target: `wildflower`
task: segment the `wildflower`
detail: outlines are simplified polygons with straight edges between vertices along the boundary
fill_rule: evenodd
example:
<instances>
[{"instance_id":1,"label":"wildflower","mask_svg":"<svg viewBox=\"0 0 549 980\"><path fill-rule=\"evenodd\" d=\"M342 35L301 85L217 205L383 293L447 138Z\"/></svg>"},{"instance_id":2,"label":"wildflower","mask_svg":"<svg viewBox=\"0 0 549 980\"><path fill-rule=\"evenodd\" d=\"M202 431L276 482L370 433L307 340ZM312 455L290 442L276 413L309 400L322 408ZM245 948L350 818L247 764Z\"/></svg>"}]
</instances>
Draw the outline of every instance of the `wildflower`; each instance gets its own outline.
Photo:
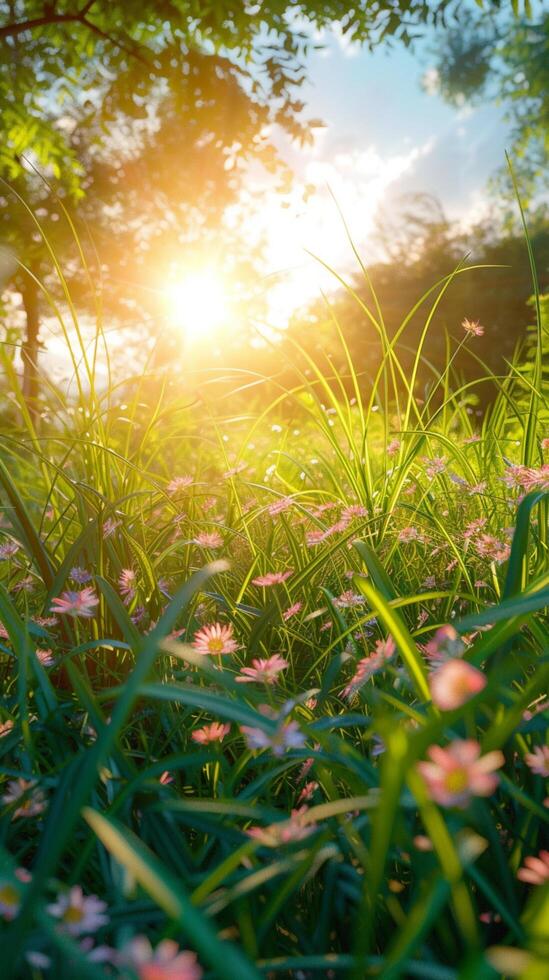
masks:
<instances>
[{"instance_id":1,"label":"wildflower","mask_svg":"<svg viewBox=\"0 0 549 980\"><path fill-rule=\"evenodd\" d=\"M466 540L479 534L482 529L486 526L487 522L487 518L479 518L470 522L466 527L465 531L463 532L463 536Z\"/></svg>"},{"instance_id":2,"label":"wildflower","mask_svg":"<svg viewBox=\"0 0 549 980\"><path fill-rule=\"evenodd\" d=\"M485 493L487 486L487 481L482 481L476 484L468 486L467 491L470 495L481 494Z\"/></svg>"},{"instance_id":3,"label":"wildflower","mask_svg":"<svg viewBox=\"0 0 549 980\"><path fill-rule=\"evenodd\" d=\"M435 705L444 711L453 710L460 707L482 690L487 685L486 677L476 668L460 658L447 661L431 673L429 680L432 700Z\"/></svg>"},{"instance_id":4,"label":"wildflower","mask_svg":"<svg viewBox=\"0 0 549 980\"><path fill-rule=\"evenodd\" d=\"M136 596L136 572L132 569L123 569L120 574L118 582L119 586L119 590L126 602L130 602Z\"/></svg>"},{"instance_id":5,"label":"wildflower","mask_svg":"<svg viewBox=\"0 0 549 980\"><path fill-rule=\"evenodd\" d=\"M286 511L292 507L294 502L292 497L282 497L273 503L268 507L268 513L272 516L277 515Z\"/></svg>"},{"instance_id":6,"label":"wildflower","mask_svg":"<svg viewBox=\"0 0 549 980\"><path fill-rule=\"evenodd\" d=\"M310 531L306 533L306 541L307 547L312 547L323 542L325 539L325 531L317 529Z\"/></svg>"},{"instance_id":7,"label":"wildflower","mask_svg":"<svg viewBox=\"0 0 549 980\"><path fill-rule=\"evenodd\" d=\"M452 658L462 656L465 647L457 632L453 626L449 625L445 625L436 631L434 636L425 646L424 651L432 667L436 667L441 665Z\"/></svg>"},{"instance_id":8,"label":"wildflower","mask_svg":"<svg viewBox=\"0 0 549 980\"><path fill-rule=\"evenodd\" d=\"M319 786L318 782L313 780L306 783L300 792L298 796L298 802L310 800Z\"/></svg>"},{"instance_id":9,"label":"wildflower","mask_svg":"<svg viewBox=\"0 0 549 980\"><path fill-rule=\"evenodd\" d=\"M447 461L446 456L436 457L430 459L424 456L422 461L425 463L425 471L429 479L433 479L445 470Z\"/></svg>"},{"instance_id":10,"label":"wildflower","mask_svg":"<svg viewBox=\"0 0 549 980\"><path fill-rule=\"evenodd\" d=\"M463 440L463 444L466 445L473 444L478 442L481 441L481 437L477 434L473 434Z\"/></svg>"},{"instance_id":11,"label":"wildflower","mask_svg":"<svg viewBox=\"0 0 549 980\"><path fill-rule=\"evenodd\" d=\"M25 592L30 592L34 590L36 584L32 576L33 575L27 575L14 584L10 587L10 591L14 593Z\"/></svg>"},{"instance_id":12,"label":"wildflower","mask_svg":"<svg viewBox=\"0 0 549 980\"><path fill-rule=\"evenodd\" d=\"M285 582L293 573L293 568L284 572L271 572L257 577L252 580L252 584L262 587L270 587Z\"/></svg>"},{"instance_id":13,"label":"wildflower","mask_svg":"<svg viewBox=\"0 0 549 980\"><path fill-rule=\"evenodd\" d=\"M305 743L305 738L296 721L290 720L279 725L274 733L269 733L257 728L242 725L240 729L245 738L250 749L271 749L274 755L278 757L283 755L286 749L301 748Z\"/></svg>"},{"instance_id":14,"label":"wildflower","mask_svg":"<svg viewBox=\"0 0 549 980\"><path fill-rule=\"evenodd\" d=\"M55 663L55 658L51 649L39 649L37 648L35 652L37 658L43 667L52 667Z\"/></svg>"},{"instance_id":15,"label":"wildflower","mask_svg":"<svg viewBox=\"0 0 549 980\"><path fill-rule=\"evenodd\" d=\"M169 785L174 782L174 778L169 771L164 771L159 778L159 783L162 785Z\"/></svg>"},{"instance_id":16,"label":"wildflower","mask_svg":"<svg viewBox=\"0 0 549 980\"><path fill-rule=\"evenodd\" d=\"M215 550L223 546L223 538L218 532L214 531L215 532L199 532L194 539L195 544L201 547Z\"/></svg>"},{"instance_id":17,"label":"wildflower","mask_svg":"<svg viewBox=\"0 0 549 980\"><path fill-rule=\"evenodd\" d=\"M7 921L13 920L17 915L19 911L21 902L21 889L16 883L8 879L0 879L0 917Z\"/></svg>"},{"instance_id":18,"label":"wildflower","mask_svg":"<svg viewBox=\"0 0 549 980\"><path fill-rule=\"evenodd\" d=\"M8 540L8 541L0 545L0 560L8 560L12 558L20 549L19 544L12 540Z\"/></svg>"},{"instance_id":19,"label":"wildflower","mask_svg":"<svg viewBox=\"0 0 549 980\"><path fill-rule=\"evenodd\" d=\"M421 541L423 540L422 536L416 528L412 526L409 526L404 528L399 532L398 537L398 541L401 543L409 543L416 540Z\"/></svg>"},{"instance_id":20,"label":"wildflower","mask_svg":"<svg viewBox=\"0 0 549 980\"><path fill-rule=\"evenodd\" d=\"M427 750L431 762L418 762L418 769L426 784L429 794L434 801L443 806L465 808L473 796L490 796L496 788L499 780L494 771L504 764L504 755L498 750L492 751L481 757L480 744L474 740L455 740L446 748L434 745Z\"/></svg>"},{"instance_id":21,"label":"wildflower","mask_svg":"<svg viewBox=\"0 0 549 980\"><path fill-rule=\"evenodd\" d=\"M31 780L28 781L21 777L17 779L10 781L7 786L7 791L2 798L2 802L7 805L13 803L20 803L15 810L13 814L13 819L38 816L46 807L46 801L43 791L37 787L35 782Z\"/></svg>"},{"instance_id":22,"label":"wildflower","mask_svg":"<svg viewBox=\"0 0 549 980\"><path fill-rule=\"evenodd\" d=\"M12 731L14 727L14 723L10 718L5 721L0 723L0 738L8 734Z\"/></svg>"},{"instance_id":23,"label":"wildflower","mask_svg":"<svg viewBox=\"0 0 549 980\"><path fill-rule=\"evenodd\" d=\"M303 603L298 601L286 609L282 614L282 618L285 623L291 618L299 613L303 607Z\"/></svg>"},{"instance_id":24,"label":"wildflower","mask_svg":"<svg viewBox=\"0 0 549 980\"><path fill-rule=\"evenodd\" d=\"M523 866L517 871L517 878L522 881L535 885L542 885L549 881L549 850L541 850L538 856L529 856L525 858Z\"/></svg>"},{"instance_id":25,"label":"wildflower","mask_svg":"<svg viewBox=\"0 0 549 980\"><path fill-rule=\"evenodd\" d=\"M79 591L66 591L59 597L53 599L50 611L56 613L69 615L75 617L91 618L95 615L94 608L99 604L99 600L92 588L86 587Z\"/></svg>"},{"instance_id":26,"label":"wildflower","mask_svg":"<svg viewBox=\"0 0 549 980\"><path fill-rule=\"evenodd\" d=\"M188 475L184 475L173 478L167 485L166 490L168 494L173 495L187 488L192 485L194 481L192 476Z\"/></svg>"},{"instance_id":27,"label":"wildflower","mask_svg":"<svg viewBox=\"0 0 549 980\"><path fill-rule=\"evenodd\" d=\"M348 699L355 695L366 682L370 678L379 671L384 668L386 659L389 659L393 655L390 651L387 655L384 652L383 644L379 643L376 651L361 659L358 663L354 674L350 681L341 692L341 696Z\"/></svg>"},{"instance_id":28,"label":"wildflower","mask_svg":"<svg viewBox=\"0 0 549 980\"><path fill-rule=\"evenodd\" d=\"M305 816L308 809L306 805L292 811L290 819L274 823L264 828L256 826L251 827L245 832L264 846L273 847L292 842L302 840L310 835L316 828L315 823L306 823Z\"/></svg>"},{"instance_id":29,"label":"wildflower","mask_svg":"<svg viewBox=\"0 0 549 980\"><path fill-rule=\"evenodd\" d=\"M480 325L480 321L471 321L466 318L462 321L462 326L468 335L475 336L483 336L484 332L484 327Z\"/></svg>"},{"instance_id":30,"label":"wildflower","mask_svg":"<svg viewBox=\"0 0 549 980\"><path fill-rule=\"evenodd\" d=\"M233 636L233 628L231 624L221 624L217 622L203 627L194 635L193 646L198 653L205 655L221 655L234 653L239 647Z\"/></svg>"},{"instance_id":31,"label":"wildflower","mask_svg":"<svg viewBox=\"0 0 549 980\"><path fill-rule=\"evenodd\" d=\"M401 443L399 439L396 438L391 441L387 447L386 452L388 456L392 456L396 454L400 449Z\"/></svg>"},{"instance_id":32,"label":"wildflower","mask_svg":"<svg viewBox=\"0 0 549 980\"><path fill-rule=\"evenodd\" d=\"M279 674L289 666L288 662L278 654L274 654L269 658L254 658L252 661L252 667L243 667L239 675L236 676L236 681L244 683L261 682L271 685L276 683Z\"/></svg>"},{"instance_id":33,"label":"wildflower","mask_svg":"<svg viewBox=\"0 0 549 980\"><path fill-rule=\"evenodd\" d=\"M37 625L46 629L57 625L58 621L56 616L43 617L45 616L36 616L32 619Z\"/></svg>"},{"instance_id":34,"label":"wildflower","mask_svg":"<svg viewBox=\"0 0 549 980\"><path fill-rule=\"evenodd\" d=\"M113 518L107 518L103 524L103 537L106 538L110 537L118 527L120 527L122 522Z\"/></svg>"},{"instance_id":35,"label":"wildflower","mask_svg":"<svg viewBox=\"0 0 549 980\"><path fill-rule=\"evenodd\" d=\"M549 778L549 745L544 745L535 747L532 753L527 753L523 759L534 774Z\"/></svg>"},{"instance_id":36,"label":"wildflower","mask_svg":"<svg viewBox=\"0 0 549 980\"><path fill-rule=\"evenodd\" d=\"M510 554L510 545L499 540L493 536L488 534L481 534L475 543L476 550L479 555L493 561L500 563L507 560Z\"/></svg>"},{"instance_id":37,"label":"wildflower","mask_svg":"<svg viewBox=\"0 0 549 980\"><path fill-rule=\"evenodd\" d=\"M76 566L71 569L70 574L70 578L75 582L80 585L84 585L91 581L92 576L86 569Z\"/></svg>"},{"instance_id":38,"label":"wildflower","mask_svg":"<svg viewBox=\"0 0 549 980\"><path fill-rule=\"evenodd\" d=\"M355 593L351 590L347 590L333 600L335 606L339 608L351 608L364 605L365 599L362 595Z\"/></svg>"},{"instance_id":39,"label":"wildflower","mask_svg":"<svg viewBox=\"0 0 549 980\"><path fill-rule=\"evenodd\" d=\"M350 505L343 509L341 513L341 517L344 521L348 522L354 518L366 517L368 514L366 507L359 505Z\"/></svg>"},{"instance_id":40,"label":"wildflower","mask_svg":"<svg viewBox=\"0 0 549 980\"><path fill-rule=\"evenodd\" d=\"M109 919L105 912L107 904L95 895L85 896L80 885L74 885L70 890L57 897L56 902L47 906L48 913L59 920L62 931L74 936L95 932L104 925L108 924Z\"/></svg>"},{"instance_id":41,"label":"wildflower","mask_svg":"<svg viewBox=\"0 0 549 980\"><path fill-rule=\"evenodd\" d=\"M214 722L192 732L192 739L199 744L208 744L212 742L222 742L225 736L230 732L231 726L229 723L224 723Z\"/></svg>"},{"instance_id":42,"label":"wildflower","mask_svg":"<svg viewBox=\"0 0 549 980\"><path fill-rule=\"evenodd\" d=\"M415 848L420 851L425 852L429 852L434 850L432 842L428 836L420 834L415 836L412 842Z\"/></svg>"},{"instance_id":43,"label":"wildflower","mask_svg":"<svg viewBox=\"0 0 549 980\"><path fill-rule=\"evenodd\" d=\"M153 949L147 937L139 935L134 937L125 945L118 955L117 959L121 965L127 965L140 980L201 980L203 973L197 962L196 954L189 951L181 951L177 943L170 939L164 939Z\"/></svg>"}]
</instances>

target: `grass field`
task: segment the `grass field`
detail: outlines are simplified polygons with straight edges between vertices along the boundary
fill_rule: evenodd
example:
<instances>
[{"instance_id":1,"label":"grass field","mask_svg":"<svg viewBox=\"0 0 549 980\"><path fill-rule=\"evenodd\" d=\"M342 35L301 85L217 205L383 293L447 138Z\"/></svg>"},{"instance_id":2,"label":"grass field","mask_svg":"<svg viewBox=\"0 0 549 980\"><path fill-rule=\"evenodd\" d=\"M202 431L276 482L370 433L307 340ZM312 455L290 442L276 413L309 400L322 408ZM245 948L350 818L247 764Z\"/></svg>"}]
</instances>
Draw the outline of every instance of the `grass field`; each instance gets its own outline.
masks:
<instances>
[{"instance_id":1,"label":"grass field","mask_svg":"<svg viewBox=\"0 0 549 980\"><path fill-rule=\"evenodd\" d=\"M461 386L451 370L455 345L475 345L474 311L456 311L458 341L449 341L448 368L425 390L416 383L451 275L417 305L426 327L411 373L398 358L407 323L390 338L374 301L363 317L382 342L383 355L377 378L367 386L349 357L342 373L299 352L308 369L300 384L262 402L261 378L234 376L234 397L210 376L169 387L154 372L100 389L94 383L96 362L104 356L101 329L94 348L72 347L76 393L70 399L52 385L42 388L41 419L25 405L8 349L2 353L7 399L1 436L0 701L0 915L2 919L2 976L63 978L120 976L154 980L365 977L476 980L500 976L546 978L549 877L547 776L549 436L542 364L542 323L538 327L538 353L527 371L515 365L506 377L490 379L491 405L477 414L474 385ZM333 326L345 358L343 324Z\"/></svg>"}]
</instances>

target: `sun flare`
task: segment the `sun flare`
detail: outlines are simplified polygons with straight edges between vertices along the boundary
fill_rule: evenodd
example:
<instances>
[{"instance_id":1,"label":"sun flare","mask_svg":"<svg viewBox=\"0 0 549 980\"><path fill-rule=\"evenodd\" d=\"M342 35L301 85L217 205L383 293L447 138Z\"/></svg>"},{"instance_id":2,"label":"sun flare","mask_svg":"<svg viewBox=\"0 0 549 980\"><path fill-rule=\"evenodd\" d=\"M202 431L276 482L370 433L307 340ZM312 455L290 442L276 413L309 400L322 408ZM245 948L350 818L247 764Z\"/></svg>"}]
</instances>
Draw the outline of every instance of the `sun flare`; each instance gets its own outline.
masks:
<instances>
[{"instance_id":1,"label":"sun flare","mask_svg":"<svg viewBox=\"0 0 549 980\"><path fill-rule=\"evenodd\" d=\"M166 300L170 322L185 332L187 336L198 339L215 331L227 324L230 317L230 302L226 286L221 277L215 270L206 269L190 273L169 284L166 290Z\"/></svg>"}]
</instances>

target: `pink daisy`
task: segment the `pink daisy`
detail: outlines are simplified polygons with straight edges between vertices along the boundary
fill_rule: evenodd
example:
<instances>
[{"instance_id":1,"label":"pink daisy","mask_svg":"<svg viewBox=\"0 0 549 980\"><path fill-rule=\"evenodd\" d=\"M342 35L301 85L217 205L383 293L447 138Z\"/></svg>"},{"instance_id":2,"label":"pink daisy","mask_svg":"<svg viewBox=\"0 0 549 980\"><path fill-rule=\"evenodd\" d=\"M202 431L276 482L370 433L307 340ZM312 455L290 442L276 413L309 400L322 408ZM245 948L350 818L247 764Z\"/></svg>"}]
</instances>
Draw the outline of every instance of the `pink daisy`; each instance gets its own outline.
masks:
<instances>
[{"instance_id":1,"label":"pink daisy","mask_svg":"<svg viewBox=\"0 0 549 980\"><path fill-rule=\"evenodd\" d=\"M524 760L534 774L549 778L549 745L536 746L532 752L525 755Z\"/></svg>"},{"instance_id":2,"label":"pink daisy","mask_svg":"<svg viewBox=\"0 0 549 980\"><path fill-rule=\"evenodd\" d=\"M192 476L188 475L174 477L168 484L166 490L168 494L173 495L187 488L192 485L194 481Z\"/></svg>"},{"instance_id":3,"label":"pink daisy","mask_svg":"<svg viewBox=\"0 0 549 980\"><path fill-rule=\"evenodd\" d=\"M85 896L80 885L74 885L70 890L57 897L56 902L47 906L48 913L59 920L61 930L72 936L95 932L110 921L105 912L107 904L95 895Z\"/></svg>"},{"instance_id":4,"label":"pink daisy","mask_svg":"<svg viewBox=\"0 0 549 980\"><path fill-rule=\"evenodd\" d=\"M270 587L285 582L293 573L293 568L285 572L271 572L257 577L252 580L252 584L262 587Z\"/></svg>"},{"instance_id":5,"label":"pink daisy","mask_svg":"<svg viewBox=\"0 0 549 980\"><path fill-rule=\"evenodd\" d=\"M203 627L195 634L192 645L197 652L204 655L218 655L231 654L240 648L233 635L233 628L231 624L221 624L217 622Z\"/></svg>"},{"instance_id":6,"label":"pink daisy","mask_svg":"<svg viewBox=\"0 0 549 980\"><path fill-rule=\"evenodd\" d=\"M132 569L123 569L120 574L118 582L121 595L124 597L126 602L130 602L136 596L136 572Z\"/></svg>"},{"instance_id":7,"label":"pink daisy","mask_svg":"<svg viewBox=\"0 0 549 980\"><path fill-rule=\"evenodd\" d=\"M310 835L316 828L316 824L306 822L307 805L291 811L291 819L274 823L267 827L263 828L256 826L251 827L245 832L264 846L271 847L302 840Z\"/></svg>"},{"instance_id":8,"label":"pink daisy","mask_svg":"<svg viewBox=\"0 0 549 980\"><path fill-rule=\"evenodd\" d=\"M200 744L207 744L218 741L222 742L226 735L230 732L231 726L229 723L224 723L214 722L192 732L192 740Z\"/></svg>"},{"instance_id":9,"label":"pink daisy","mask_svg":"<svg viewBox=\"0 0 549 980\"><path fill-rule=\"evenodd\" d=\"M2 802L7 805L14 803L21 803L14 811L13 815L13 819L34 817L43 812L46 807L46 799L44 793L36 785L32 780L28 781L21 777L17 779L10 781L7 786L7 791L2 798Z\"/></svg>"},{"instance_id":10,"label":"pink daisy","mask_svg":"<svg viewBox=\"0 0 549 980\"><path fill-rule=\"evenodd\" d=\"M529 856L525 858L524 865L517 871L517 878L522 881L535 885L542 885L549 881L549 850L541 850L538 856Z\"/></svg>"},{"instance_id":11,"label":"pink daisy","mask_svg":"<svg viewBox=\"0 0 549 980\"><path fill-rule=\"evenodd\" d=\"M483 689L487 685L486 677L476 668L460 658L447 661L430 674L429 683L433 703L442 710L447 711L457 709L468 701Z\"/></svg>"},{"instance_id":12,"label":"pink daisy","mask_svg":"<svg viewBox=\"0 0 549 980\"><path fill-rule=\"evenodd\" d=\"M153 949L147 937L139 935L130 940L123 948L117 958L121 964L129 967L139 980L201 980L203 973L197 961L196 954L189 951L181 951L177 943L171 939L164 939Z\"/></svg>"},{"instance_id":13,"label":"pink daisy","mask_svg":"<svg viewBox=\"0 0 549 980\"><path fill-rule=\"evenodd\" d=\"M217 549L223 546L223 538L218 532L214 531L215 532L201 532L197 534L194 540L197 545L204 548Z\"/></svg>"},{"instance_id":14,"label":"pink daisy","mask_svg":"<svg viewBox=\"0 0 549 980\"><path fill-rule=\"evenodd\" d=\"M418 770L425 781L430 797L441 806L465 808L473 796L491 796L498 784L498 776L493 772L504 764L504 757L501 751L495 750L482 757L480 745L476 740L455 740L446 748L434 745L427 749L431 762L418 762Z\"/></svg>"},{"instance_id":15,"label":"pink daisy","mask_svg":"<svg viewBox=\"0 0 549 980\"><path fill-rule=\"evenodd\" d=\"M261 682L272 685L276 683L279 674L289 666L288 662L278 654L274 654L269 658L265 659L261 658L256 658L252 660L252 667L243 667L239 675L236 676L236 681L244 683Z\"/></svg>"},{"instance_id":16,"label":"pink daisy","mask_svg":"<svg viewBox=\"0 0 549 980\"><path fill-rule=\"evenodd\" d=\"M466 318L462 321L462 326L468 335L477 336L483 336L484 332L484 327L480 325L480 321L471 321Z\"/></svg>"},{"instance_id":17,"label":"pink daisy","mask_svg":"<svg viewBox=\"0 0 549 980\"><path fill-rule=\"evenodd\" d=\"M69 615L75 617L92 618L95 614L95 607L99 604L99 600L92 588L87 587L79 591L66 591L59 597L53 599L50 611L56 613Z\"/></svg>"},{"instance_id":18,"label":"pink daisy","mask_svg":"<svg viewBox=\"0 0 549 980\"><path fill-rule=\"evenodd\" d=\"M303 603L298 601L286 609L282 614L282 619L286 622L291 618L296 615L301 611L303 607Z\"/></svg>"}]
</instances>

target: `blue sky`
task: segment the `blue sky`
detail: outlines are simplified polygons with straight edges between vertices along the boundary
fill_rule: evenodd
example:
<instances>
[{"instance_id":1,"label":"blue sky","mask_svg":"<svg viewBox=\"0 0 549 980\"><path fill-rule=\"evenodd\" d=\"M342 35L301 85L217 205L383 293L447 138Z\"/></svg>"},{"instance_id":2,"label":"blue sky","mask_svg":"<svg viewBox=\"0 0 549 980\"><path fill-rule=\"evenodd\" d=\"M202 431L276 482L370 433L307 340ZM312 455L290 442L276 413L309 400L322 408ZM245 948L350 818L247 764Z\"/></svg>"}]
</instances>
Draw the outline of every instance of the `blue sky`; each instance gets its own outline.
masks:
<instances>
[{"instance_id":1,"label":"blue sky","mask_svg":"<svg viewBox=\"0 0 549 980\"><path fill-rule=\"evenodd\" d=\"M494 207L485 187L489 178L505 161L504 153L510 139L501 108L493 105L453 107L421 88L422 75L433 66L432 37L413 53L396 44L392 50L380 49L374 53L351 46L333 33L322 38L326 50L311 53L308 65L308 80L301 91L309 117L320 117L327 127L316 132L314 147L301 149L276 136L278 144L297 174L295 191L289 203L273 196L263 206L260 218L254 217L250 234L262 232L267 239L266 273L278 275L279 286L272 291L271 323L281 326L294 307L307 303L320 288L328 289L335 284L306 253L310 249L344 275L353 268L354 260L328 189L333 192L347 219L353 238L367 262L381 256L375 234L375 221L380 212L395 214L401 195L426 192L439 198L447 217L469 224ZM303 186L312 183L317 189L304 206L302 198Z\"/></svg>"}]
</instances>

